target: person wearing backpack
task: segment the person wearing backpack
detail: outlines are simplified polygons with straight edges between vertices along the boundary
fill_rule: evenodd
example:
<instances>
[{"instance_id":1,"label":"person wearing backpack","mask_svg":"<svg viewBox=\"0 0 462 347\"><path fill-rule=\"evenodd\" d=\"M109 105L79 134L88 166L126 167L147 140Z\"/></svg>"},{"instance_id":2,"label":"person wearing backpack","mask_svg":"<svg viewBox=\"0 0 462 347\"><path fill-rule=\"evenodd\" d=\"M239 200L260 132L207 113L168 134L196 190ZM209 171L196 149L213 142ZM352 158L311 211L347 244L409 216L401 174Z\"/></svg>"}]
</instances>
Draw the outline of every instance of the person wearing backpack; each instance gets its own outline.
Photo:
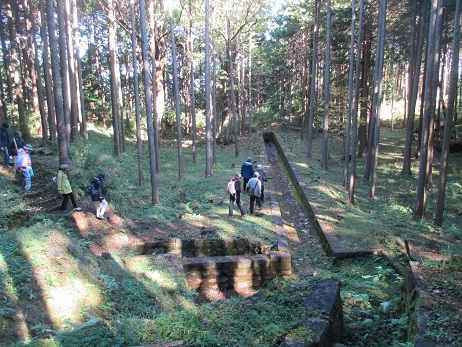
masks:
<instances>
[{"instance_id":1,"label":"person wearing backpack","mask_svg":"<svg viewBox=\"0 0 462 347\"><path fill-rule=\"evenodd\" d=\"M246 187L247 183L253 176L255 171L254 170L253 164L252 161L252 157L249 156L245 162L243 162L241 169L241 174L244 179L243 186Z\"/></svg>"},{"instance_id":2,"label":"person wearing backpack","mask_svg":"<svg viewBox=\"0 0 462 347\"><path fill-rule=\"evenodd\" d=\"M235 175L229 183L228 185L228 189L227 190L230 196L229 209L229 217L231 218L233 217L234 207L234 201L239 208L241 215L243 219L246 215L242 207L240 195L241 195L241 185L240 178L242 177L240 173L236 173Z\"/></svg>"},{"instance_id":3,"label":"person wearing backpack","mask_svg":"<svg viewBox=\"0 0 462 347\"><path fill-rule=\"evenodd\" d=\"M56 181L58 192L63 195L63 200L59 210L63 212L67 211L67 206L70 198L74 211L80 211L81 209L77 204L68 178L69 170L69 164L60 164L58 172Z\"/></svg>"},{"instance_id":4,"label":"person wearing backpack","mask_svg":"<svg viewBox=\"0 0 462 347\"><path fill-rule=\"evenodd\" d=\"M267 177L265 173L262 168L262 165L257 165L256 173L257 172L259 173L259 177L261 184L261 195L259 201L260 199L260 208L261 208L264 201L264 190L265 182L267 182Z\"/></svg>"},{"instance_id":5,"label":"person wearing backpack","mask_svg":"<svg viewBox=\"0 0 462 347\"><path fill-rule=\"evenodd\" d=\"M250 214L254 214L254 206L256 200L257 204L257 205L261 207L260 201L261 189L261 182L259 179L259 173L255 172L253 176L248 182L246 186L246 190L248 194L250 197Z\"/></svg>"},{"instance_id":6,"label":"person wearing backpack","mask_svg":"<svg viewBox=\"0 0 462 347\"><path fill-rule=\"evenodd\" d=\"M102 189L103 191L103 182L105 179L105 175L104 173L100 173L95 177L93 177L92 182L93 187L94 186L95 190L91 193L91 198L96 209L96 215L97 219L101 219L101 220L105 219L105 211L108 205L107 201L104 199Z\"/></svg>"}]
</instances>

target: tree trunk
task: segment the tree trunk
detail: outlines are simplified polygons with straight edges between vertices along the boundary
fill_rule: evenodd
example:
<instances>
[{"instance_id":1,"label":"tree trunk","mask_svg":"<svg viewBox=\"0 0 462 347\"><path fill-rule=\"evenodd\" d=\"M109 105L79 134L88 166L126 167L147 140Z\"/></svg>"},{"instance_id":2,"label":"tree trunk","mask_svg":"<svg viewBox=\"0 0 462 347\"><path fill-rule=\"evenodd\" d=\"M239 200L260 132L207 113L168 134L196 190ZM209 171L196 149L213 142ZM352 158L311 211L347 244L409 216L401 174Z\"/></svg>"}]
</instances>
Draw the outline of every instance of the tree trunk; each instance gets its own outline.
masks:
<instances>
[{"instance_id":1,"label":"tree trunk","mask_svg":"<svg viewBox=\"0 0 462 347\"><path fill-rule=\"evenodd\" d=\"M155 7L154 0L150 0L150 5L149 9L151 36L150 35L151 47L151 65L152 83L153 81L152 89L152 93L153 115L154 137L154 149L155 155L156 172L159 173L161 168L160 165L160 158L159 154L160 140L159 142L160 134L160 122L162 118L163 112L163 90L162 88L161 77L158 81L157 72L156 54L158 45L156 45L155 32ZM162 108L158 104L158 95L161 96L160 100L162 100ZM159 77L163 76L160 72ZM162 110L162 112L158 111Z\"/></svg>"},{"instance_id":2,"label":"tree trunk","mask_svg":"<svg viewBox=\"0 0 462 347\"><path fill-rule=\"evenodd\" d=\"M113 127L114 139L114 152L116 156L120 155L122 150L121 146L119 116L120 111L119 108L119 98L118 94L119 88L117 76L119 74L117 60L117 46L116 29L115 6L114 0L109 0L108 3L109 37L108 45L109 43L110 61L111 100L112 108Z\"/></svg>"},{"instance_id":3,"label":"tree trunk","mask_svg":"<svg viewBox=\"0 0 462 347\"><path fill-rule=\"evenodd\" d=\"M144 186L143 163L142 148L141 127L140 104L139 92L138 69L138 61L136 51L136 26L134 4L132 1L130 4L131 11L132 47L133 75L134 79L134 89L135 109L136 127L137 149L138 175L138 182L139 186Z\"/></svg>"},{"instance_id":4,"label":"tree trunk","mask_svg":"<svg viewBox=\"0 0 462 347\"><path fill-rule=\"evenodd\" d=\"M362 48L363 30L364 12L365 0L360 0L360 10L358 28L358 37L357 41L358 43L356 60L355 79L354 102L354 109L352 115L352 127L351 144L352 148L351 153L351 163L350 176L349 187L348 202L354 203L355 175L356 177L356 148L358 125L358 112L360 93L360 80L361 72L360 74L361 60Z\"/></svg>"},{"instance_id":5,"label":"tree trunk","mask_svg":"<svg viewBox=\"0 0 462 347\"><path fill-rule=\"evenodd\" d=\"M11 55L7 53L12 53L12 50L8 51L6 45L7 40L5 34L4 19L3 13L4 12L0 11L0 29L1 41L3 57L2 61L3 61L6 78L7 88L7 93L8 99L10 106L10 114L12 114L14 109L14 102L13 81L10 63L11 59ZM12 20L11 17L11 11L10 4L7 4L7 14L8 12L7 20L8 22ZM7 112L6 110L5 114L6 116Z\"/></svg>"},{"instance_id":6,"label":"tree trunk","mask_svg":"<svg viewBox=\"0 0 462 347\"><path fill-rule=\"evenodd\" d=\"M177 125L177 141L178 151L179 171L179 175L178 179L183 181L184 177L184 163L182 149L182 134L181 121L180 102L180 98L178 80L177 62L176 51L176 46L174 28L172 8L170 8L170 28L171 34L172 54L173 76L173 82L175 98L176 121ZM172 4L169 5L172 6Z\"/></svg>"},{"instance_id":7,"label":"tree trunk","mask_svg":"<svg viewBox=\"0 0 462 347\"><path fill-rule=\"evenodd\" d=\"M80 137L81 135L85 142L88 138L86 122L85 106L83 88L82 75L80 57L79 49L80 45L80 40L78 26L79 22L78 18L78 14L76 0L71 0L72 28L71 26L72 31L71 36L72 36L74 59L75 68L74 69L75 77L75 81L77 104L76 103L77 111L77 120L80 125Z\"/></svg>"},{"instance_id":8,"label":"tree trunk","mask_svg":"<svg viewBox=\"0 0 462 347\"><path fill-rule=\"evenodd\" d=\"M44 9L46 4L45 5L44 0L40 0L40 18L41 22L40 29L40 34L42 46L42 58L44 70L45 86L45 90L47 106L47 115L50 132L50 139L53 143L57 141L57 133L56 120L55 105L53 91L53 82L50 63L49 49L47 31L47 22Z\"/></svg>"},{"instance_id":9,"label":"tree trunk","mask_svg":"<svg viewBox=\"0 0 462 347\"><path fill-rule=\"evenodd\" d=\"M364 157L364 153L366 149L367 143L367 125L368 104L369 94L369 77L371 66L370 60L371 48L371 38L372 34L370 30L370 25L365 25L364 31L365 35L363 58L361 81L362 81L360 109L360 122L358 130L358 139L359 143L357 156L361 158Z\"/></svg>"},{"instance_id":10,"label":"tree trunk","mask_svg":"<svg viewBox=\"0 0 462 347\"><path fill-rule=\"evenodd\" d=\"M327 170L328 168L328 142L329 120L329 110L330 88L330 56L331 34L331 1L327 0L327 16L326 39L326 44L324 82L324 113L322 150L321 161L321 167Z\"/></svg>"},{"instance_id":11,"label":"tree trunk","mask_svg":"<svg viewBox=\"0 0 462 347\"><path fill-rule=\"evenodd\" d=\"M73 143L78 141L79 135L79 131L78 127L79 121L79 106L76 82L76 73L75 69L76 65L75 59L74 46L72 34L73 33L71 19L72 17L70 0L65 0L65 19L64 17L65 23L67 43L67 60L69 84L69 106L70 114L69 112L70 120L70 142Z\"/></svg>"},{"instance_id":12,"label":"tree trunk","mask_svg":"<svg viewBox=\"0 0 462 347\"><path fill-rule=\"evenodd\" d=\"M454 117L457 91L458 69L460 49L459 45L462 16L461 15L461 1L456 1L456 10L454 22L454 28L452 50L452 56L447 104L447 109L442 144L442 148L440 170L438 192L435 208L435 214L434 221L437 226L442 226L444 209L447 172L450 143Z\"/></svg>"},{"instance_id":13,"label":"tree trunk","mask_svg":"<svg viewBox=\"0 0 462 347\"><path fill-rule=\"evenodd\" d=\"M419 31L417 34L418 37L415 58L411 58L409 65L409 83L408 100L409 98L408 107L408 115L406 125L406 139L404 153L402 174L411 175L412 144L414 136L415 118L415 111L419 88L420 72L422 57L424 37L424 30L426 14L427 3L426 1L423 5L419 21Z\"/></svg>"},{"instance_id":14,"label":"tree trunk","mask_svg":"<svg viewBox=\"0 0 462 347\"><path fill-rule=\"evenodd\" d=\"M43 104L44 97L43 96L43 88L41 82L41 73L39 60L35 45L35 32L34 17L32 7L27 0L23 0L25 16L27 36L27 55L30 62L29 73L31 79L32 95L32 99L36 126L36 133L42 135L42 143L45 144L47 143L48 130L45 111Z\"/></svg>"},{"instance_id":15,"label":"tree trunk","mask_svg":"<svg viewBox=\"0 0 462 347\"><path fill-rule=\"evenodd\" d=\"M355 0L351 0L351 5L352 10L351 21L350 49L349 75L348 88L349 93L348 100L348 112L345 136L344 167L343 183L344 187L348 187L348 175L349 163L351 155L351 123L353 108L353 101L354 89L353 91L354 66L355 58L354 60L355 26L355 6Z\"/></svg>"},{"instance_id":16,"label":"tree trunk","mask_svg":"<svg viewBox=\"0 0 462 347\"><path fill-rule=\"evenodd\" d=\"M384 59L385 34L386 28L386 16L387 0L381 0L379 16L378 41L377 46L376 73L375 88L376 92L374 95L375 101L372 108L374 111L374 125L373 129L374 133L373 139L373 143L370 143L370 147L373 149L371 153L371 165L372 179L369 197L374 198L376 194L378 157L379 149L380 127L380 120L382 100L383 71Z\"/></svg>"},{"instance_id":17,"label":"tree trunk","mask_svg":"<svg viewBox=\"0 0 462 347\"><path fill-rule=\"evenodd\" d=\"M437 70L438 52L439 47L437 45L438 41L437 36L439 16L438 11L439 7L442 6L442 0L432 0L427 54L426 63L427 67L426 72L424 105L424 115L422 125L421 149L419 165L419 169L414 216L421 219L425 219L425 208L427 197L427 185L429 170L429 163L431 158L429 158L428 147L431 140L431 128L433 114L432 113L436 95L434 94L433 85L438 85L434 78L439 75L434 73L435 69Z\"/></svg>"},{"instance_id":18,"label":"tree trunk","mask_svg":"<svg viewBox=\"0 0 462 347\"><path fill-rule=\"evenodd\" d=\"M233 116L234 133L235 149L235 154L237 158L239 155L239 149L238 130L237 123L236 106L234 86L233 58L231 43L230 22L228 14L226 16L226 46L228 58L229 68L228 67L230 87L229 91L231 107Z\"/></svg>"},{"instance_id":19,"label":"tree trunk","mask_svg":"<svg viewBox=\"0 0 462 347\"><path fill-rule=\"evenodd\" d=\"M53 0L46 0L47 23L50 47L50 53L54 96L57 127L57 134L59 158L59 164L66 164L69 162L68 153L68 147L66 132L64 122L64 111L63 94L60 70L60 66L56 33L56 29L54 15Z\"/></svg>"},{"instance_id":20,"label":"tree trunk","mask_svg":"<svg viewBox=\"0 0 462 347\"><path fill-rule=\"evenodd\" d=\"M317 55L318 45L318 35L319 29L318 25L319 11L319 0L315 0L314 8L313 31L313 38L312 57L311 68L310 91L310 95L308 127L307 142L307 158L311 158L312 154L313 129L314 123L314 119L317 107L315 98L316 84Z\"/></svg>"},{"instance_id":21,"label":"tree trunk","mask_svg":"<svg viewBox=\"0 0 462 347\"><path fill-rule=\"evenodd\" d=\"M192 22L192 2L193 1L189 0L189 19L190 23L189 34L189 42L190 48L189 46L190 60L190 77L191 99L191 107L192 125L191 129L192 147L193 163L196 163L196 121L195 98L195 94L194 90L195 86L194 69L194 60L193 56L194 52L194 45L192 31L193 27Z\"/></svg>"},{"instance_id":22,"label":"tree trunk","mask_svg":"<svg viewBox=\"0 0 462 347\"><path fill-rule=\"evenodd\" d=\"M249 126L248 124L249 132L248 130L249 136L252 134L252 48L253 50L252 41L252 31L250 31L249 36L249 53L248 57L249 65L249 70L248 75L249 73L248 82L248 106L249 122L248 120ZM245 136L245 132L244 130L244 134Z\"/></svg>"},{"instance_id":23,"label":"tree trunk","mask_svg":"<svg viewBox=\"0 0 462 347\"><path fill-rule=\"evenodd\" d=\"M210 84L211 86L210 71L210 60L209 45L210 47L209 38L209 17L210 13L209 4L209 0L206 0L205 5L205 10L206 14L205 21L205 103L206 125L206 155L205 178L212 176L212 148L211 115L211 91Z\"/></svg>"},{"instance_id":24,"label":"tree trunk","mask_svg":"<svg viewBox=\"0 0 462 347\"><path fill-rule=\"evenodd\" d=\"M20 79L20 71L19 44L17 40L17 36L16 27L11 13L11 18L9 18L8 24L10 37L12 66L11 67L13 70L13 81L15 90L16 102L18 109L19 125L24 137L28 137L29 133L27 125L27 121L25 111L24 100L21 88ZM15 11L16 18L16 22L18 20L17 11L17 3L12 3L16 6L12 9ZM16 25L21 26L17 22ZM14 107L10 110L13 111Z\"/></svg>"},{"instance_id":25,"label":"tree trunk","mask_svg":"<svg viewBox=\"0 0 462 347\"><path fill-rule=\"evenodd\" d=\"M156 166L154 132L152 110L152 101L150 83L150 70L149 66L147 42L146 24L146 15L145 2L140 0L140 23L141 29L142 51L143 71L145 94L145 103L147 118L148 144L149 146L151 186L151 193L152 205L159 205L159 199Z\"/></svg>"}]
</instances>

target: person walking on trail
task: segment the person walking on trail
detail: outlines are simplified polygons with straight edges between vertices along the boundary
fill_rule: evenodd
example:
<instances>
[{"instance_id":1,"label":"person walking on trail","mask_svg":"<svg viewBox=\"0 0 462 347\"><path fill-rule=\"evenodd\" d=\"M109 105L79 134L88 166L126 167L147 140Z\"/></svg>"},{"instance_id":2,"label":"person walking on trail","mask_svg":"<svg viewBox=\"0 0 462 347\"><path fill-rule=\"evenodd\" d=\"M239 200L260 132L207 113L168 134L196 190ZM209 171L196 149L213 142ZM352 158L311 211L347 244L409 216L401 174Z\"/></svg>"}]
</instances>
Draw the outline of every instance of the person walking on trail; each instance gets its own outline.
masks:
<instances>
[{"instance_id":1,"label":"person walking on trail","mask_svg":"<svg viewBox=\"0 0 462 347\"><path fill-rule=\"evenodd\" d=\"M241 216L243 219L246 215L243 208L242 209L241 196L241 183L240 178L242 178L241 174L240 173L236 173L232 180L234 183L235 192L232 195L230 192L229 213L229 217L232 218L233 216L234 209L234 205L235 201L239 209L241 214Z\"/></svg>"},{"instance_id":2,"label":"person walking on trail","mask_svg":"<svg viewBox=\"0 0 462 347\"><path fill-rule=\"evenodd\" d=\"M0 147L3 152L4 158L4 166L8 168L10 159L9 158L10 155L8 150L10 141L9 136L8 130L9 126L7 123L3 123L1 127L0 134Z\"/></svg>"},{"instance_id":3,"label":"person walking on trail","mask_svg":"<svg viewBox=\"0 0 462 347\"><path fill-rule=\"evenodd\" d=\"M30 152L33 151L33 147L29 144L26 144L24 147L18 150L18 155L16 165L23 175L25 179L25 191L29 192L31 189L32 181L32 177L34 177L34 172L32 166L32 162Z\"/></svg>"},{"instance_id":4,"label":"person walking on trail","mask_svg":"<svg viewBox=\"0 0 462 347\"><path fill-rule=\"evenodd\" d=\"M250 197L250 214L254 214L254 205L257 201L257 205L261 208L260 200L261 188L261 182L259 179L259 173L255 172L253 176L248 182L246 186L246 190L248 194Z\"/></svg>"},{"instance_id":5,"label":"person walking on trail","mask_svg":"<svg viewBox=\"0 0 462 347\"><path fill-rule=\"evenodd\" d=\"M267 182L267 177L265 173L262 168L262 165L257 165L256 173L257 171L259 174L259 179L261 183L261 189L260 204L260 208L264 201L264 190L265 182Z\"/></svg>"},{"instance_id":6,"label":"person walking on trail","mask_svg":"<svg viewBox=\"0 0 462 347\"><path fill-rule=\"evenodd\" d=\"M14 134L14 138L10 140L10 144L9 148L11 156L13 157L14 169L15 170L19 169L18 168L16 164L17 160L18 152L18 150L24 147L26 142L22 139L22 135L21 131L17 130L16 130Z\"/></svg>"},{"instance_id":7,"label":"person walking on trail","mask_svg":"<svg viewBox=\"0 0 462 347\"><path fill-rule=\"evenodd\" d=\"M92 184L94 185L96 193L91 195L91 198L96 209L96 215L97 219L101 219L101 220L105 219L105 211L108 205L107 201L104 199L102 189L103 191L103 182L105 179L105 175L104 173L100 173L95 177L93 177Z\"/></svg>"},{"instance_id":8,"label":"person walking on trail","mask_svg":"<svg viewBox=\"0 0 462 347\"><path fill-rule=\"evenodd\" d=\"M70 198L74 211L80 211L81 209L77 204L68 178L69 170L69 164L61 164L58 171L57 176L57 184L58 192L63 195L63 200L59 210L63 212L67 210L67 206Z\"/></svg>"},{"instance_id":9,"label":"person walking on trail","mask_svg":"<svg viewBox=\"0 0 462 347\"><path fill-rule=\"evenodd\" d=\"M253 176L255 171L254 170L253 164L252 161L252 157L249 156L245 162L243 162L241 169L241 174L244 180L243 184L245 188L248 182Z\"/></svg>"}]
</instances>

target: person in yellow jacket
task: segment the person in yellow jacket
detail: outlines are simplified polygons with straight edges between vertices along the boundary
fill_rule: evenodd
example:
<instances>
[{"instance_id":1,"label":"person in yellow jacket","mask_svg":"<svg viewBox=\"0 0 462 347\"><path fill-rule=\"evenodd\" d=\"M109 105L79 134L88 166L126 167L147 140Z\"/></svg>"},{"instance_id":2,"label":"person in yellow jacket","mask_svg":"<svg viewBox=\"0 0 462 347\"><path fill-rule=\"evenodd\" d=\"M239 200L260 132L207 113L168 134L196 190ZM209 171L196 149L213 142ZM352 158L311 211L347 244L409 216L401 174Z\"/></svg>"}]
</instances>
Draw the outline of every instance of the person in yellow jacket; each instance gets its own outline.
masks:
<instances>
[{"instance_id":1,"label":"person in yellow jacket","mask_svg":"<svg viewBox=\"0 0 462 347\"><path fill-rule=\"evenodd\" d=\"M63 199L62 203L60 207L60 211L67 211L67 207L69 199L71 200L73 207L73 211L80 211L81 209L77 204L68 178L69 168L69 164L61 164L58 171L57 175L57 179L56 183L57 183L58 192L63 195Z\"/></svg>"}]
</instances>

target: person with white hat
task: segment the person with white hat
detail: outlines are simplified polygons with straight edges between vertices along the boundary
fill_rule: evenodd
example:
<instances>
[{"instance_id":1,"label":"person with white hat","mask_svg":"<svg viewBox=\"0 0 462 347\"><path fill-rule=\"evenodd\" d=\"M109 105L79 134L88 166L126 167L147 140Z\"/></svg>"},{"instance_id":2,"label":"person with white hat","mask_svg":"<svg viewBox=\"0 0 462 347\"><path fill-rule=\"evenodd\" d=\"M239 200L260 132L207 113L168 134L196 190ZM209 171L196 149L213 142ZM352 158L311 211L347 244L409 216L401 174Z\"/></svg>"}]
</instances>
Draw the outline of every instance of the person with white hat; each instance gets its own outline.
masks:
<instances>
[{"instance_id":1,"label":"person with white hat","mask_svg":"<svg viewBox=\"0 0 462 347\"><path fill-rule=\"evenodd\" d=\"M18 168L22 173L25 179L25 191L29 192L31 190L32 178L34 176L34 172L32 166L32 162L30 152L33 151L33 147L29 144L26 144L24 147L18 150L18 155L16 164Z\"/></svg>"},{"instance_id":2,"label":"person with white hat","mask_svg":"<svg viewBox=\"0 0 462 347\"><path fill-rule=\"evenodd\" d=\"M70 199L73 206L73 211L80 211L81 209L77 204L73 193L71 185L68 178L69 168L69 164L61 164L58 171L57 176L57 185L58 191L63 197L62 203L59 210L63 212L67 211L67 207L69 199Z\"/></svg>"},{"instance_id":3,"label":"person with white hat","mask_svg":"<svg viewBox=\"0 0 462 347\"><path fill-rule=\"evenodd\" d=\"M254 204L256 200L259 207L260 206L260 202L259 201L261 193L261 182L259 179L259 173L255 172L253 176L248 182L246 186L246 190L248 194L250 197L250 214L253 214L254 210Z\"/></svg>"},{"instance_id":4,"label":"person with white hat","mask_svg":"<svg viewBox=\"0 0 462 347\"><path fill-rule=\"evenodd\" d=\"M259 174L259 178L261 182L261 190L260 203L259 207L261 208L264 201L264 190L265 182L267 182L267 177L265 173L262 168L262 165L257 165L256 173L257 171Z\"/></svg>"}]
</instances>

